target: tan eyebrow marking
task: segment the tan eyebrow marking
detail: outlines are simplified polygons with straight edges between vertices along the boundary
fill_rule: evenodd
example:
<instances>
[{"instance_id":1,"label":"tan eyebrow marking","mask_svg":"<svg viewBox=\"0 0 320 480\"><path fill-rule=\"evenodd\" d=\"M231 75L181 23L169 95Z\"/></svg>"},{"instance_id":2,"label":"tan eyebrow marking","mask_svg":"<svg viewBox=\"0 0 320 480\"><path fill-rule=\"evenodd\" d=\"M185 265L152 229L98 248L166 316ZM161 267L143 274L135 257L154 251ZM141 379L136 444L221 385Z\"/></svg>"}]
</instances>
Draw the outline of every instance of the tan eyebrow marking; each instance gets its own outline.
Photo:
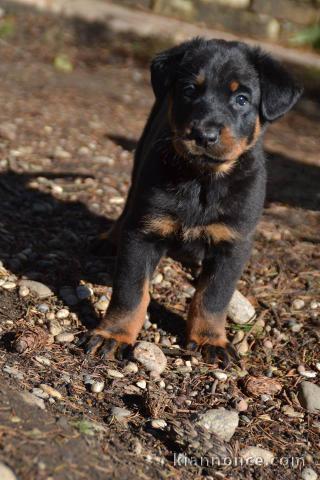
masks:
<instances>
[{"instance_id":1,"label":"tan eyebrow marking","mask_svg":"<svg viewBox=\"0 0 320 480\"><path fill-rule=\"evenodd\" d=\"M230 87L231 92L235 92L239 87L239 82L235 80L233 81L229 84L229 89Z\"/></svg>"},{"instance_id":2,"label":"tan eyebrow marking","mask_svg":"<svg viewBox=\"0 0 320 480\"><path fill-rule=\"evenodd\" d=\"M199 86L203 85L205 81L205 74L203 70L200 70L196 77L196 84Z\"/></svg>"}]
</instances>

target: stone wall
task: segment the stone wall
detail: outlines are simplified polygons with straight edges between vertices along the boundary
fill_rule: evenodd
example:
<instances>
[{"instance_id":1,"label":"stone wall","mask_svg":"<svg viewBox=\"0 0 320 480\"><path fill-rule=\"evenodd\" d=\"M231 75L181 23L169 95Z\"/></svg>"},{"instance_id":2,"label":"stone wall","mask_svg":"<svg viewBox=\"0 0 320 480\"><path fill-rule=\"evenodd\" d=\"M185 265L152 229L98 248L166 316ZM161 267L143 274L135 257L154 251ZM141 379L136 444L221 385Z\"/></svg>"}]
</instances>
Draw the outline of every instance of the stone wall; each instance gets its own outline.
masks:
<instances>
[{"instance_id":1,"label":"stone wall","mask_svg":"<svg viewBox=\"0 0 320 480\"><path fill-rule=\"evenodd\" d=\"M320 22L320 0L113 0L118 4L124 4L131 7L147 9L163 15L171 16L193 22L202 23L209 27L225 30L259 39L280 40L289 40L294 34L307 26Z\"/></svg>"}]
</instances>

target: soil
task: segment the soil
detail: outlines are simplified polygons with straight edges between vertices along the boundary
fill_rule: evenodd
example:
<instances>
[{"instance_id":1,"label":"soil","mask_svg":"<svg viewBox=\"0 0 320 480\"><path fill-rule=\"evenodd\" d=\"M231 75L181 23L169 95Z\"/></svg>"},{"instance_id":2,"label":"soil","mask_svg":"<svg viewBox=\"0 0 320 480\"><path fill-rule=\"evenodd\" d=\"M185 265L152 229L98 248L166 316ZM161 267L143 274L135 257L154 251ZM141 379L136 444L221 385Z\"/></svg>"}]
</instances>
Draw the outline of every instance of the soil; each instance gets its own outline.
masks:
<instances>
[{"instance_id":1,"label":"soil","mask_svg":"<svg viewBox=\"0 0 320 480\"><path fill-rule=\"evenodd\" d=\"M255 304L257 319L265 321L261 330L229 323L230 337L243 330L248 338L249 352L241 358L241 367L231 366L225 382L216 382L213 372L217 368L195 360L190 371L185 363L191 355L183 350L185 316L192 290L192 275L170 259L164 259L155 273L150 311L150 326L141 332L140 338L154 343L165 337L178 347L163 347L169 363L163 375L164 389L141 368L129 376L123 369L127 363L89 358L73 343L46 342L22 355L13 350L12 341L16 333L39 328L47 336L50 315L66 307L65 288L73 289L81 284L92 288L92 296L68 307L70 315L59 321L63 330L77 334L95 325L101 316L95 305L102 295L110 296L114 259L96 255L90 249L93 240L108 228L121 211L130 180L133 152L153 101L147 64L150 48L131 38L116 37L96 25L22 12L10 15L10 28L1 36L0 209L0 280L1 368L0 417L0 457L21 480L161 478L299 479L304 463L320 473L319 416L306 411L297 400L299 384L303 379L297 370L299 365L315 372L320 358L320 258L319 245L320 209L319 104L307 92L295 110L270 128L265 140L269 173L268 195L264 215L258 227L252 257L237 288ZM228 466L174 465L174 453L189 452L197 458L203 454L202 442L194 446L187 435L180 444L173 431L177 427L187 432L195 414L216 407L233 408L241 397L248 403L248 410L240 414L240 424L228 445L235 459L244 446L260 446L273 452L278 460L271 466ZM266 375L280 382L283 390L266 400L247 392L242 376L247 373L257 377ZM25 402L20 393L40 386L47 383L63 397L44 399L45 410ZM21 297L18 285L22 278L39 281L53 290L53 295L43 301L32 294ZM126 407L132 414L124 422L109 414L112 406ZM91 393L85 376L105 381L105 389L99 393ZM163 430L150 427L150 419L160 417L168 424ZM124 372L123 378L111 378L108 368ZM290 405L299 416L287 416L283 407ZM148 382L145 391L135 384L144 379ZM305 302L298 310L293 302L299 298ZM320 372L312 381L319 385ZM273 348L265 348L267 339Z\"/></svg>"}]
</instances>

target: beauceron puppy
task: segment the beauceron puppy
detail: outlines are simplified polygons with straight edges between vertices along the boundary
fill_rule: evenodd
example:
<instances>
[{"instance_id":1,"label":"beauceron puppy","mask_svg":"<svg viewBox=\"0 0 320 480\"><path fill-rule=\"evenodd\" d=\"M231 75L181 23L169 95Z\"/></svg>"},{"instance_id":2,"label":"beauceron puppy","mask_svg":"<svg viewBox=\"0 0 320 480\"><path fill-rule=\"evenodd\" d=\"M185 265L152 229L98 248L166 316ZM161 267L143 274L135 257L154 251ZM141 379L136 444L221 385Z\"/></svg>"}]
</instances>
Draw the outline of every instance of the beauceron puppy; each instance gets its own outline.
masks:
<instances>
[{"instance_id":1,"label":"beauceron puppy","mask_svg":"<svg viewBox=\"0 0 320 480\"><path fill-rule=\"evenodd\" d=\"M291 109L301 94L301 90L280 63L259 49L242 43L196 38L157 55L151 65L151 81L155 97L155 102L136 151L131 187L123 213L110 232L109 240L117 244L117 258L112 297L107 312L99 327L83 336L81 341L87 353L97 352L104 358L117 352L121 357L126 346L134 344L145 319L149 301L149 281L161 257L167 255L185 260L187 264L201 267L195 293L190 305L187 322L187 336L190 348L201 348L204 360L210 363L220 360L225 366L234 352L228 341L225 328L227 307L251 250L253 233L262 211L265 197L266 175L262 138L267 126Z\"/></svg>"}]
</instances>

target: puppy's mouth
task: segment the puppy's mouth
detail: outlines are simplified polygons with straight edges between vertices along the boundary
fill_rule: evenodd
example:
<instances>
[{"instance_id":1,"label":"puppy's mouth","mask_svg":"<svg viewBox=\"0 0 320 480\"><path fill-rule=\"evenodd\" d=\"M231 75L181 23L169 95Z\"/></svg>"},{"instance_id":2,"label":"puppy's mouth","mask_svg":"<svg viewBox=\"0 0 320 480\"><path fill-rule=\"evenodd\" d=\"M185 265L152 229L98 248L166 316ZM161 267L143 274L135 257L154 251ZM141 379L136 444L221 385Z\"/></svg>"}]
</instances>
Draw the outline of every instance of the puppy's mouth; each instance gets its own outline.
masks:
<instances>
[{"instance_id":1,"label":"puppy's mouth","mask_svg":"<svg viewBox=\"0 0 320 480\"><path fill-rule=\"evenodd\" d=\"M219 144L205 148L196 144L195 140L190 140L179 136L173 139L173 145L178 154L184 157L191 157L189 156L197 157L203 161L209 164L221 164L230 161L233 153L223 146L224 145Z\"/></svg>"}]
</instances>

